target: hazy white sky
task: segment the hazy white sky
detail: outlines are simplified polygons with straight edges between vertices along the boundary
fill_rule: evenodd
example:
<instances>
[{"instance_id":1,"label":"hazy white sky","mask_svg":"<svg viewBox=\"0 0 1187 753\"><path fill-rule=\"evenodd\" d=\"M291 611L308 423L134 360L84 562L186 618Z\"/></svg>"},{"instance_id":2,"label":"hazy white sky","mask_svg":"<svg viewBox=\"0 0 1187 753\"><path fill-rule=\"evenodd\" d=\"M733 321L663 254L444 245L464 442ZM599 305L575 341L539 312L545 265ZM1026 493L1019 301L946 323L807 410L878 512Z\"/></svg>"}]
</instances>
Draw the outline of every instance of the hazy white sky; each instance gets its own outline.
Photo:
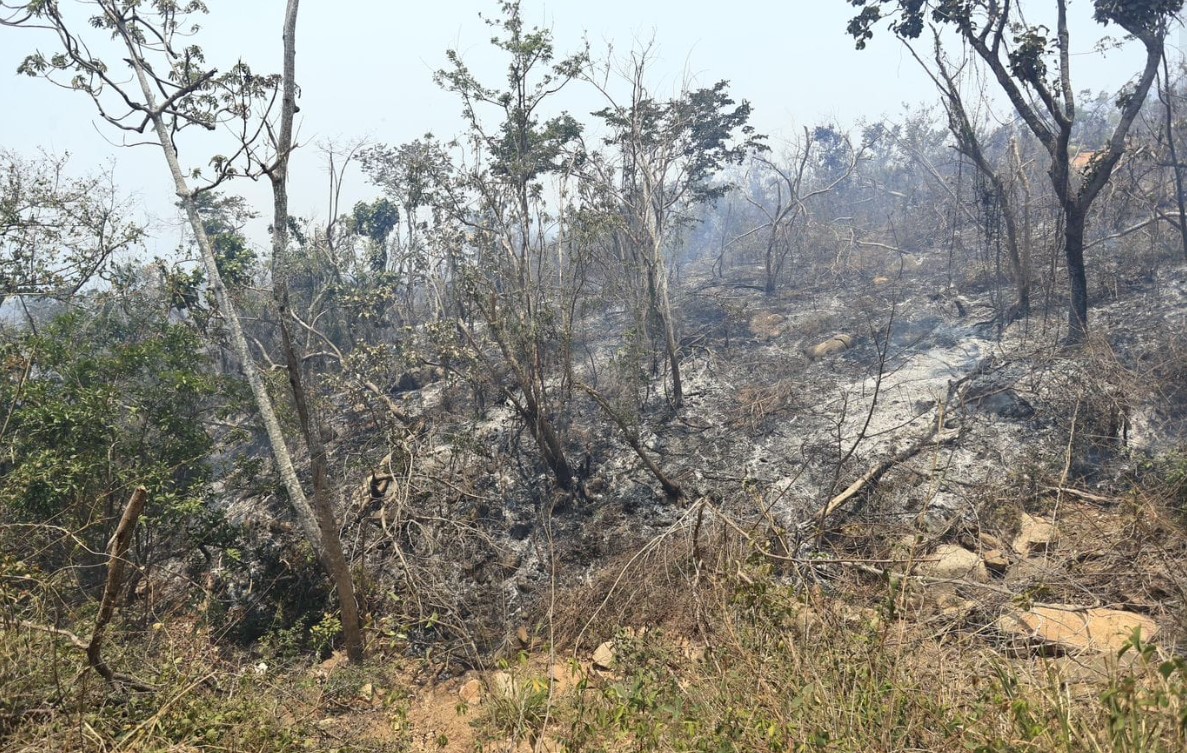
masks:
<instances>
[{"instance_id":1,"label":"hazy white sky","mask_svg":"<svg viewBox=\"0 0 1187 753\"><path fill-rule=\"evenodd\" d=\"M935 101L931 87L901 46L885 33L859 53L843 29L854 9L844 0L522 0L527 23L552 28L561 53L588 39L596 55L612 42L619 51L653 38L658 52L654 84L659 91L672 90L688 75L705 85L727 78L737 99L748 99L754 107L754 125L777 140L802 126L833 119L845 124L899 113L903 104ZM302 89L299 139L306 147L294 158L293 212L307 216L326 215L326 175L318 144L361 139L400 144L430 131L446 138L460 131L459 103L432 83L432 72L445 64L444 50L455 47L486 81L499 82L504 69L487 65L489 31L477 14L497 12L497 0L446 0L407 2L376 0L304 0L298 26L298 78ZM23 56L40 45L48 52L51 41L32 32L0 28L0 145L23 153L71 151L73 167L81 171L114 159L117 183L123 191L137 194L156 221L175 222L169 181L158 150L151 148L117 149L106 141L120 136L98 122L87 98L14 73ZM211 10L196 41L206 47L209 60L223 67L241 57L259 71L279 70L282 0L207 0ZM1100 55L1093 49L1101 30L1090 21L1091 2L1075 0L1072 5L1076 88L1114 88L1136 72L1137 58L1132 50ZM375 194L358 174L348 186L346 206ZM192 164L204 164L210 157L196 148L183 155ZM232 190L263 199L262 187L235 185Z\"/></svg>"}]
</instances>

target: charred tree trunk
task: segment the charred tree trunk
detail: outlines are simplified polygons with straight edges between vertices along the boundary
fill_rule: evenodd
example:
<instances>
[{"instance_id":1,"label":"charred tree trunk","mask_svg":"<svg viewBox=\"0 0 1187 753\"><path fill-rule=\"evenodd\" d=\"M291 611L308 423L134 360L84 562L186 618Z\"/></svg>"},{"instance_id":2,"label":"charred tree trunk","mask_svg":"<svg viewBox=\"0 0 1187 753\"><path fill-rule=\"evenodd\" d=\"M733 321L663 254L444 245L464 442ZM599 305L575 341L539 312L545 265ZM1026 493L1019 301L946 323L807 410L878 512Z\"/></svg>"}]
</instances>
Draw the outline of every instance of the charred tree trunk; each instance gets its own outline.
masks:
<instances>
[{"instance_id":1,"label":"charred tree trunk","mask_svg":"<svg viewBox=\"0 0 1187 753\"><path fill-rule=\"evenodd\" d=\"M672 387L672 406L678 409L683 406L683 389L680 365L680 352L679 343L676 337L670 302L670 298L665 275L665 266L659 258L660 250L653 250L647 265L647 285L652 312L661 330L660 334L663 338L665 354L670 368Z\"/></svg>"},{"instance_id":2,"label":"charred tree trunk","mask_svg":"<svg viewBox=\"0 0 1187 753\"><path fill-rule=\"evenodd\" d=\"M993 180L1003 214L1006 236L1007 253L1016 290L1016 301L1010 313L1006 318L1007 322L1028 315L1030 310L1030 272L1025 263L1020 247L1018 227L1014 204L1000 178L994 175Z\"/></svg>"},{"instance_id":3,"label":"charred tree trunk","mask_svg":"<svg viewBox=\"0 0 1187 753\"><path fill-rule=\"evenodd\" d=\"M488 304L480 307L480 312L506 364L514 376L514 381L522 396L516 395L514 389L505 385L500 387L501 391L524 421L536 442L541 458L552 473L559 487L566 491L572 491L574 484L574 475L555 427L548 414L547 405L547 393L544 387L537 350L536 370L530 369L517 357L509 335L504 328L506 324L497 305L497 297L492 295ZM462 333L470 342L476 352L482 353L471 333L463 328ZM533 343L533 347L538 347L540 343Z\"/></svg>"},{"instance_id":4,"label":"charred tree trunk","mask_svg":"<svg viewBox=\"0 0 1187 753\"><path fill-rule=\"evenodd\" d=\"M594 400L620 429L624 439L659 483L662 489L669 500L675 501L687 495L681 486L670 478L647 453L640 442L637 435L618 411L597 391L585 384L577 385Z\"/></svg>"},{"instance_id":5,"label":"charred tree trunk","mask_svg":"<svg viewBox=\"0 0 1187 753\"><path fill-rule=\"evenodd\" d=\"M566 491L572 491L574 484L574 476L561 443L551 421L541 410L538 401L533 398L525 385L525 399L521 411L522 417L529 427L541 453L541 457L552 473L559 487Z\"/></svg>"},{"instance_id":6,"label":"charred tree trunk","mask_svg":"<svg viewBox=\"0 0 1187 753\"><path fill-rule=\"evenodd\" d=\"M666 289L662 301L661 318L663 324L667 355L672 378L672 405L678 409L683 407L683 389L680 360L680 348L677 340L669 302L668 303Z\"/></svg>"},{"instance_id":7,"label":"charred tree trunk","mask_svg":"<svg viewBox=\"0 0 1187 753\"><path fill-rule=\"evenodd\" d=\"M1159 93L1164 109L1166 134L1168 150L1173 173L1178 215L1178 228L1184 256L1187 260L1187 199L1184 195L1184 184L1181 165L1179 161L1177 145L1174 129L1174 90L1170 77L1167 57L1164 50L1162 57L1163 84L1159 87Z\"/></svg>"},{"instance_id":8,"label":"charred tree trunk","mask_svg":"<svg viewBox=\"0 0 1187 753\"><path fill-rule=\"evenodd\" d=\"M1088 322L1088 294L1084 255L1084 240L1086 219L1084 210L1076 205L1065 206L1064 242L1070 294L1068 341L1074 343L1082 342L1087 334Z\"/></svg>"},{"instance_id":9,"label":"charred tree trunk","mask_svg":"<svg viewBox=\"0 0 1187 753\"><path fill-rule=\"evenodd\" d=\"M775 258L775 248L777 241L777 228L773 225L768 238L765 259L765 271L764 294L771 297L776 292L777 286L777 276Z\"/></svg>"}]
</instances>

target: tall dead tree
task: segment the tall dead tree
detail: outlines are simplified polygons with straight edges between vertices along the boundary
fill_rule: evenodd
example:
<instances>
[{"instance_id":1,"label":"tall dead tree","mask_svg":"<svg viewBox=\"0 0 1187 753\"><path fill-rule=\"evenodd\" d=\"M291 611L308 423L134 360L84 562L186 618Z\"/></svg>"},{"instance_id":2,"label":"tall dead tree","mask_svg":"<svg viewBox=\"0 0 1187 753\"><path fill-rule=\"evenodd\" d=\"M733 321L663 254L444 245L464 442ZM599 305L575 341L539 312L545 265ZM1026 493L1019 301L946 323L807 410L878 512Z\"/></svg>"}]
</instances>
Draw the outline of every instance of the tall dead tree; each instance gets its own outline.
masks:
<instances>
[{"instance_id":1,"label":"tall dead tree","mask_svg":"<svg viewBox=\"0 0 1187 753\"><path fill-rule=\"evenodd\" d=\"M273 254L273 288L289 381L302 431L310 454L313 496L311 509L316 519L323 564L333 581L338 598L345 648L351 661L360 662L363 657L361 626L351 571L343 553L338 521L333 511L327 452L303 371L304 360L299 353L291 335L286 264L289 241L288 180L289 159L293 149L293 121L296 109L295 44L299 0L288 0L283 23L283 69L281 79L281 106L274 146L275 159L262 167L270 181L273 192L272 250Z\"/></svg>"},{"instance_id":2,"label":"tall dead tree","mask_svg":"<svg viewBox=\"0 0 1187 753\"><path fill-rule=\"evenodd\" d=\"M959 80L963 69L952 65L944 53L939 34L935 34L934 47L935 72L931 70L909 45L912 54L931 78L941 95L942 104L947 115L949 130L953 137L958 151L972 163L987 184L988 197L999 209L1012 282L1015 286L1015 303L1002 315L1002 322L1007 323L1029 314L1031 282L1028 260L1029 250L1022 246L1019 230L1018 215L1013 195L1001 171L991 161L986 152L981 135L968 110L961 94Z\"/></svg>"},{"instance_id":3,"label":"tall dead tree","mask_svg":"<svg viewBox=\"0 0 1187 753\"><path fill-rule=\"evenodd\" d=\"M745 200L760 211L765 221L751 232L763 232L764 292L772 296L776 291L791 253L796 235L801 233L812 220L809 205L812 200L831 192L851 177L862 153L852 148L847 137L843 139L846 161L832 172L815 170L813 148L815 140L805 126L802 141L790 165L781 165L764 155L757 153L751 158L754 167L771 175L766 187L774 193L774 201L756 191L744 195Z\"/></svg>"}]
</instances>

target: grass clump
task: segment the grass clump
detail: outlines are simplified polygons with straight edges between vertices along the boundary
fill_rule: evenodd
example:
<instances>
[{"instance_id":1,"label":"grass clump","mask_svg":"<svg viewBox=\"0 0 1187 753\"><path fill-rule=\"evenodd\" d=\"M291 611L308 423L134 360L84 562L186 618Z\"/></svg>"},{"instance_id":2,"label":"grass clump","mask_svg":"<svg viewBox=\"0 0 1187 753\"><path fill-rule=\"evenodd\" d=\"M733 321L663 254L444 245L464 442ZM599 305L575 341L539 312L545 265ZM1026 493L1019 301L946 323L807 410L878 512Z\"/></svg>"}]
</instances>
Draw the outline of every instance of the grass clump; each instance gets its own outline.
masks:
<instances>
[{"instance_id":1,"label":"grass clump","mask_svg":"<svg viewBox=\"0 0 1187 753\"><path fill-rule=\"evenodd\" d=\"M1030 753L1094 751L1113 753L1168 753L1187 749L1187 662L1134 635L1120 655L1043 657L1008 653L992 636L990 614L954 618L915 611L905 590L882 591L858 580L834 584L839 590L825 598L786 584L767 568L746 564L733 571L739 575L711 584L683 584L700 590L702 632L691 652L689 638L660 630L621 630L614 639L616 655L613 670L595 670L573 695L550 697L546 724L532 739L558 740L569 753L609 751L833 751L974 751L978 753Z\"/></svg>"}]
</instances>

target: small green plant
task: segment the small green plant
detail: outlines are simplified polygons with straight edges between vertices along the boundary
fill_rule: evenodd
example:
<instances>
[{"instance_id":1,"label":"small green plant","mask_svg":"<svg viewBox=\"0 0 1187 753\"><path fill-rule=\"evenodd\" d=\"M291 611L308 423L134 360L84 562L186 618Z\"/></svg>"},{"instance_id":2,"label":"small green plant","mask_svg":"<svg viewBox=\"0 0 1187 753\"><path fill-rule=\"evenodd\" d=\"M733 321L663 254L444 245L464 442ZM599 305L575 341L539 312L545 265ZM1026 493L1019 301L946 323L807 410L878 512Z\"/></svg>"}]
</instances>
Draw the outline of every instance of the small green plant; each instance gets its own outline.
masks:
<instances>
[{"instance_id":1,"label":"small green plant","mask_svg":"<svg viewBox=\"0 0 1187 753\"><path fill-rule=\"evenodd\" d=\"M1120 657L1131 652L1138 657L1138 665L1133 670L1116 678L1101 696L1101 703L1107 714L1107 732L1110 750L1129 753L1187 749L1187 664L1182 657L1160 659L1156 646L1142 639L1140 628L1135 628L1133 634L1119 652ZM1174 749L1168 746L1174 740Z\"/></svg>"},{"instance_id":2,"label":"small green plant","mask_svg":"<svg viewBox=\"0 0 1187 753\"><path fill-rule=\"evenodd\" d=\"M525 740L533 744L542 731L549 712L550 689L548 679L530 673L526 654L520 653L514 668L504 663L505 671L496 672L491 679L490 696L485 715L480 721L508 739Z\"/></svg>"},{"instance_id":3,"label":"small green plant","mask_svg":"<svg viewBox=\"0 0 1187 753\"><path fill-rule=\"evenodd\" d=\"M321 621L310 628L310 639L315 652L320 656L324 657L329 654L335 639L341 634L342 628L340 619L336 616L329 613L324 613Z\"/></svg>"},{"instance_id":4,"label":"small green plant","mask_svg":"<svg viewBox=\"0 0 1187 753\"><path fill-rule=\"evenodd\" d=\"M1087 750L1114 753L1171 753L1187 749L1187 663L1180 657L1163 658L1156 646L1142 639L1137 628L1119 652L1119 657L1134 656L1131 665L1111 670L1104 687L1097 696L1072 698L1058 672L1049 667L1044 677L1025 679L1018 670L996 663L991 691L980 699L970 717L970 726L983 739L971 748L976 753L1021 753L1025 751L1059 751L1073 753ZM1007 731L994 721L1008 720Z\"/></svg>"}]
</instances>

